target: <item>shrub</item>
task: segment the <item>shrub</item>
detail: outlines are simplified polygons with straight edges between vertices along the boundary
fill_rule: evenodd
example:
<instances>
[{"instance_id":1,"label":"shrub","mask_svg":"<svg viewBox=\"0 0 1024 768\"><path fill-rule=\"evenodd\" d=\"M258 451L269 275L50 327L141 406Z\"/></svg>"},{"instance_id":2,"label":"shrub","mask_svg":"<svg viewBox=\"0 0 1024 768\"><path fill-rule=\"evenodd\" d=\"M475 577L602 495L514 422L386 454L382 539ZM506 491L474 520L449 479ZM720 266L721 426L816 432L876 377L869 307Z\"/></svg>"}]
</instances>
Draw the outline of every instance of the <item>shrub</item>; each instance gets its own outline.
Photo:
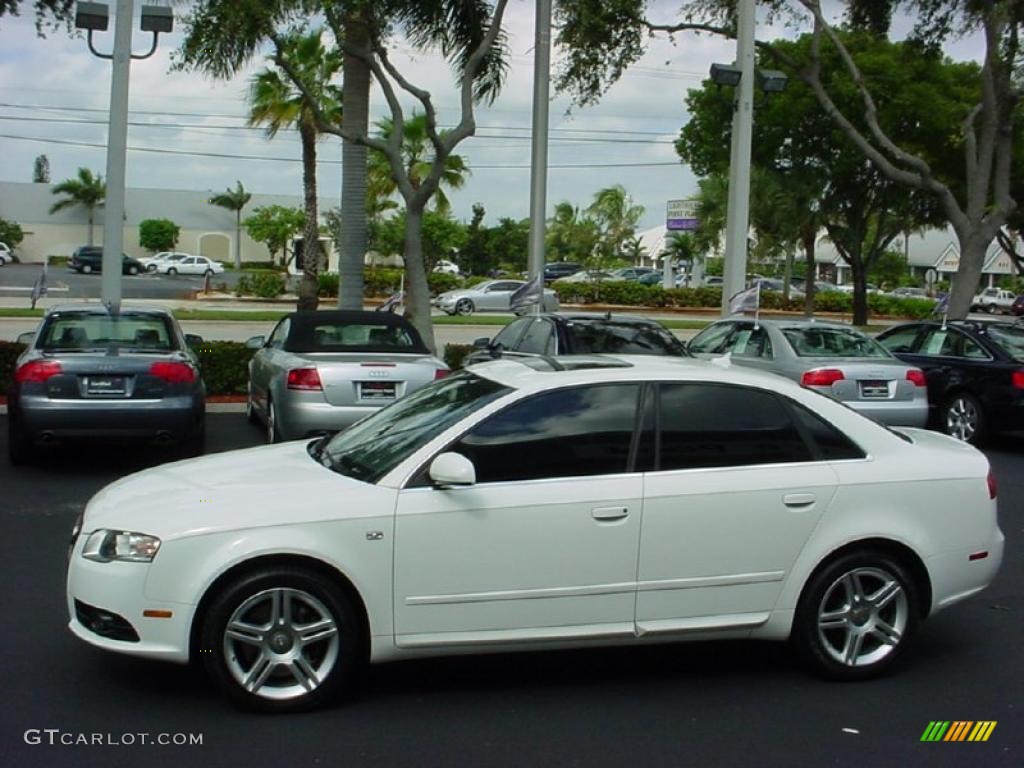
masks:
<instances>
[{"instance_id":1,"label":"shrub","mask_svg":"<svg viewBox=\"0 0 1024 768\"><path fill-rule=\"evenodd\" d=\"M253 295L261 298L270 299L275 298L285 292L285 280L283 276L275 272L257 272L253 273L244 273L240 275L235 291L236 296Z\"/></svg>"},{"instance_id":2,"label":"shrub","mask_svg":"<svg viewBox=\"0 0 1024 768\"><path fill-rule=\"evenodd\" d=\"M462 286L462 280L457 276L452 274L431 272L428 276L428 284L431 294L435 296Z\"/></svg>"},{"instance_id":3,"label":"shrub","mask_svg":"<svg viewBox=\"0 0 1024 768\"><path fill-rule=\"evenodd\" d=\"M0 341L0 394L5 395L7 394L12 382L15 365L15 361L25 349L25 345L13 342Z\"/></svg>"},{"instance_id":4,"label":"shrub","mask_svg":"<svg viewBox=\"0 0 1024 768\"><path fill-rule=\"evenodd\" d=\"M193 348L199 359L200 369L208 394L216 395L229 394L243 394L247 391L248 381L248 364L256 350L250 349L240 342L220 341L210 341Z\"/></svg>"},{"instance_id":5,"label":"shrub","mask_svg":"<svg viewBox=\"0 0 1024 768\"><path fill-rule=\"evenodd\" d=\"M460 369L466 356L474 350L474 346L467 344L447 344L444 349L443 358L446 365L453 371Z\"/></svg>"},{"instance_id":6,"label":"shrub","mask_svg":"<svg viewBox=\"0 0 1024 768\"><path fill-rule=\"evenodd\" d=\"M394 268L379 268L364 270L364 297L387 297L397 291L402 283L403 270Z\"/></svg>"},{"instance_id":7,"label":"shrub","mask_svg":"<svg viewBox=\"0 0 1024 768\"><path fill-rule=\"evenodd\" d=\"M139 223L139 244L144 248L152 252L172 250L177 243L180 233L180 227L169 219L145 219Z\"/></svg>"},{"instance_id":8,"label":"shrub","mask_svg":"<svg viewBox=\"0 0 1024 768\"><path fill-rule=\"evenodd\" d=\"M6 243L12 250L24 240L24 232L18 223L0 219L0 242Z\"/></svg>"},{"instance_id":9,"label":"shrub","mask_svg":"<svg viewBox=\"0 0 1024 768\"><path fill-rule=\"evenodd\" d=\"M318 275L318 296L323 297L337 297L339 292L340 276L335 273L323 273Z\"/></svg>"}]
</instances>

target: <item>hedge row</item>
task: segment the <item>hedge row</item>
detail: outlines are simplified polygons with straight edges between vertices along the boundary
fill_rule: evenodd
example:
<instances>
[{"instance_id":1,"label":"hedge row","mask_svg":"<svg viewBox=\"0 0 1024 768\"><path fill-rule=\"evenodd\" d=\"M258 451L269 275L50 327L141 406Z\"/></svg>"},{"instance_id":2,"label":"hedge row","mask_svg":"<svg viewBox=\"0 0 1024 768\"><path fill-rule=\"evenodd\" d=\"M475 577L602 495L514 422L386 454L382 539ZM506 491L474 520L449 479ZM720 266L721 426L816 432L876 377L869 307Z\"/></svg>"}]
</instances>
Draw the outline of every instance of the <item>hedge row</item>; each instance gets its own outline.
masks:
<instances>
[{"instance_id":1,"label":"hedge row","mask_svg":"<svg viewBox=\"0 0 1024 768\"><path fill-rule=\"evenodd\" d=\"M397 291L402 283L403 270L390 268L377 268L364 270L364 297L387 297ZM428 283L432 296L463 286L463 281L455 275L437 273L431 273L428 277ZM318 276L319 297L330 298L337 297L339 289L340 281L338 274L322 274Z\"/></svg>"},{"instance_id":2,"label":"hedge row","mask_svg":"<svg viewBox=\"0 0 1024 768\"><path fill-rule=\"evenodd\" d=\"M630 306L663 307L719 307L721 303L721 289L709 287L665 289L658 285L648 286L632 281L610 281L602 283L553 284L561 303L572 304L588 304L599 303ZM900 298L876 294L868 294L868 309L873 314L903 317L913 319L925 319L933 313L934 302L924 299ZM815 294L815 310L824 312L852 313L853 295L844 292L828 291ZM781 293L765 290L761 295L761 308L800 311L804 310L804 297L791 298L785 303Z\"/></svg>"}]
</instances>

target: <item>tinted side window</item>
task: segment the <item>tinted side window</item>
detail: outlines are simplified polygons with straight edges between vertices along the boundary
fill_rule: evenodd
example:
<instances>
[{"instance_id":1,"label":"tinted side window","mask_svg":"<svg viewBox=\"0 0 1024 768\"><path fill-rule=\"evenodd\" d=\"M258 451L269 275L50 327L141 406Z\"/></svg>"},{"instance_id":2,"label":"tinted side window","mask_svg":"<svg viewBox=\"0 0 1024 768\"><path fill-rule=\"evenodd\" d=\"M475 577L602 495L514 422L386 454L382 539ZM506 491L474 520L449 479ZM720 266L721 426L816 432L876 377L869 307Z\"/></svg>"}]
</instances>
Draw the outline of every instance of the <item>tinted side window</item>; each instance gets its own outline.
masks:
<instances>
[{"instance_id":1,"label":"tinted side window","mask_svg":"<svg viewBox=\"0 0 1024 768\"><path fill-rule=\"evenodd\" d=\"M278 325L273 332L269 341L269 346L276 348L282 348L290 330L290 320L285 317Z\"/></svg>"},{"instance_id":2,"label":"tinted side window","mask_svg":"<svg viewBox=\"0 0 1024 768\"><path fill-rule=\"evenodd\" d=\"M506 349L514 350L516 344L529 324L533 321L532 318L520 318L510 323L497 334L492 340L493 345L501 344Z\"/></svg>"},{"instance_id":3,"label":"tinted side window","mask_svg":"<svg viewBox=\"0 0 1024 768\"><path fill-rule=\"evenodd\" d=\"M863 459L866 454L854 443L836 428L818 416L802 406L791 402L790 406L799 423L817 447L821 458L826 460Z\"/></svg>"},{"instance_id":4,"label":"tinted side window","mask_svg":"<svg viewBox=\"0 0 1024 768\"><path fill-rule=\"evenodd\" d=\"M685 384L661 384L659 469L663 470L751 465L811 461L812 454L783 405L773 394L757 389L726 385L687 383Z\"/></svg>"},{"instance_id":5,"label":"tinted side window","mask_svg":"<svg viewBox=\"0 0 1024 768\"><path fill-rule=\"evenodd\" d=\"M583 387L547 392L517 403L483 422L461 438L451 449L466 456L475 464L478 482L520 481L533 479L613 474L627 471L635 420L639 386L634 384Z\"/></svg>"},{"instance_id":6,"label":"tinted side window","mask_svg":"<svg viewBox=\"0 0 1024 768\"><path fill-rule=\"evenodd\" d=\"M914 343L919 333L919 329L916 325L895 330L884 338L877 339L888 351L895 353L908 353L914 351Z\"/></svg>"},{"instance_id":7,"label":"tinted side window","mask_svg":"<svg viewBox=\"0 0 1024 768\"><path fill-rule=\"evenodd\" d=\"M554 350L553 326L550 321L542 319L535 319L531 323L524 336L518 344L517 351L526 353L541 354L552 354Z\"/></svg>"},{"instance_id":8,"label":"tinted side window","mask_svg":"<svg viewBox=\"0 0 1024 768\"><path fill-rule=\"evenodd\" d=\"M692 353L716 353L722 351L722 346L733 330L734 323L722 323L710 326L701 332L689 343L688 348Z\"/></svg>"}]
</instances>

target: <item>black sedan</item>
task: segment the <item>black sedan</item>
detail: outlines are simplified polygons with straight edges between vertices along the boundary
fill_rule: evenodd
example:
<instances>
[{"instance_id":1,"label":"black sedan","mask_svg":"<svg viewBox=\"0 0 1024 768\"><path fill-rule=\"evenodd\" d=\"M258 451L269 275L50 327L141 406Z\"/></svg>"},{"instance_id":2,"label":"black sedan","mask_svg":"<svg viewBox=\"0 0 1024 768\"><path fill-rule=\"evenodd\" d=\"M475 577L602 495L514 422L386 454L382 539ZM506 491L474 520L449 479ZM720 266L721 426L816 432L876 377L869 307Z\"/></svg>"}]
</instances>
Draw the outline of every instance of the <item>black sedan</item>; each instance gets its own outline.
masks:
<instances>
[{"instance_id":1,"label":"black sedan","mask_svg":"<svg viewBox=\"0 0 1024 768\"><path fill-rule=\"evenodd\" d=\"M970 443L977 444L996 431L1024 429L1024 327L1019 323L963 321L944 324L937 322L920 322L896 326L878 335L877 340L898 358L924 370L927 381L929 404L935 424L948 434Z\"/></svg>"},{"instance_id":2,"label":"black sedan","mask_svg":"<svg viewBox=\"0 0 1024 768\"><path fill-rule=\"evenodd\" d=\"M570 314L543 313L519 318L506 325L493 339L479 338L473 344L478 349L465 358L464 365L483 361L504 353L539 355L611 354L689 356L682 342L655 320L630 315L574 313Z\"/></svg>"},{"instance_id":3,"label":"black sedan","mask_svg":"<svg viewBox=\"0 0 1024 768\"><path fill-rule=\"evenodd\" d=\"M95 304L57 306L48 311L30 344L17 361L8 398L9 458L15 465L36 457L44 447L64 440L102 437L123 439L131 438L179 446L187 456L203 452L205 432L205 389L195 357L174 318L165 310L157 308L124 308L118 313L110 313L104 306Z\"/></svg>"}]
</instances>

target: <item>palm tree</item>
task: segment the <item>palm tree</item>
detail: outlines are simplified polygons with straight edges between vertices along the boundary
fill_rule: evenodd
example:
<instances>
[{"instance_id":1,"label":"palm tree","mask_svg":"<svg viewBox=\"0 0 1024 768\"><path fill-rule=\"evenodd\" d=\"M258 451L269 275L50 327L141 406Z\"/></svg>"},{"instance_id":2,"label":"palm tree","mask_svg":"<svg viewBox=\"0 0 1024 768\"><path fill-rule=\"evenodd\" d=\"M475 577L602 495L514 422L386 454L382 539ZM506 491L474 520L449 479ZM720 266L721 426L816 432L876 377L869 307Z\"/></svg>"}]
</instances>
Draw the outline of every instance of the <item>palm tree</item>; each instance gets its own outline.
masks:
<instances>
[{"instance_id":1,"label":"palm tree","mask_svg":"<svg viewBox=\"0 0 1024 768\"><path fill-rule=\"evenodd\" d=\"M225 193L214 196L208 201L212 204L236 212L236 232L234 262L236 270L241 268L241 212L251 199L252 194L246 191L239 179L234 189L228 188Z\"/></svg>"},{"instance_id":2,"label":"palm tree","mask_svg":"<svg viewBox=\"0 0 1024 768\"><path fill-rule=\"evenodd\" d=\"M602 260L617 257L621 252L627 240L635 235L636 226L644 212L644 207L633 204L624 187L619 184L599 190L595 195L593 202L586 211L601 225L602 241L598 250Z\"/></svg>"},{"instance_id":3,"label":"palm tree","mask_svg":"<svg viewBox=\"0 0 1024 768\"><path fill-rule=\"evenodd\" d=\"M434 154L427 131L427 116L423 113L416 112L403 124L402 153L406 170L414 190L419 188L430 171L434 161ZM450 202L441 187L456 190L463 186L470 172L462 156L454 153L445 158L440 184L434 196L434 208L439 213L446 214L451 210ZM369 186L388 196L397 190L388 159L382 152L372 151L369 161ZM379 138L386 140L391 136L393 125L391 119L385 118L377 122Z\"/></svg>"},{"instance_id":4,"label":"palm tree","mask_svg":"<svg viewBox=\"0 0 1024 768\"><path fill-rule=\"evenodd\" d=\"M80 206L86 209L88 224L88 245L94 245L94 217L95 209L103 205L106 191L105 184L101 175L94 175L88 168L80 167L77 173L77 177L67 179L53 187L52 193L56 195L62 194L68 196L52 205L49 212L53 214L66 208Z\"/></svg>"},{"instance_id":5,"label":"palm tree","mask_svg":"<svg viewBox=\"0 0 1024 768\"><path fill-rule=\"evenodd\" d=\"M303 275L297 306L298 310L315 310L318 305L318 276L321 259L319 243L319 222L317 198L317 142L319 135L314 111L302 92L275 67L257 74L252 80L249 93L250 109L249 125L265 125L268 137L274 137L281 128L296 126L300 135L302 150L305 221L303 236ZM326 50L321 42L322 29L316 28L306 35L296 31L276 39L277 55L285 56L324 115L333 122L341 122L341 89L330 84L341 68L342 54L336 49Z\"/></svg>"}]
</instances>

